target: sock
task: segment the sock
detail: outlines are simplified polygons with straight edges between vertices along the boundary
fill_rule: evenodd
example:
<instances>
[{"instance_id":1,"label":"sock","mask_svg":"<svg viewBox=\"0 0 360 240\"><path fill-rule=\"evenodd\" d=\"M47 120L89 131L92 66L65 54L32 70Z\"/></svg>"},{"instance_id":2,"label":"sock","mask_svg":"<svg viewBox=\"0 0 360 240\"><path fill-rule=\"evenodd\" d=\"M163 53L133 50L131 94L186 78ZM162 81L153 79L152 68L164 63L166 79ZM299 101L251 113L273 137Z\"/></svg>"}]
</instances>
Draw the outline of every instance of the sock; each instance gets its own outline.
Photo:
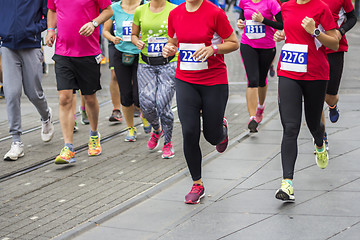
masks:
<instances>
[{"instance_id":1,"label":"sock","mask_svg":"<svg viewBox=\"0 0 360 240\"><path fill-rule=\"evenodd\" d=\"M316 146L316 151L319 152L319 153L324 151L325 147L324 145L326 144L323 144L321 149L320 149L317 147Z\"/></svg>"},{"instance_id":2,"label":"sock","mask_svg":"<svg viewBox=\"0 0 360 240\"><path fill-rule=\"evenodd\" d=\"M64 146L69 148L70 151L74 152L73 145L72 143L65 143L65 145Z\"/></svg>"},{"instance_id":3,"label":"sock","mask_svg":"<svg viewBox=\"0 0 360 240\"><path fill-rule=\"evenodd\" d=\"M77 115L75 113L74 116L75 122L77 118Z\"/></svg>"},{"instance_id":4,"label":"sock","mask_svg":"<svg viewBox=\"0 0 360 240\"><path fill-rule=\"evenodd\" d=\"M253 116L250 116L250 120L255 119L257 117Z\"/></svg>"},{"instance_id":5,"label":"sock","mask_svg":"<svg viewBox=\"0 0 360 240\"><path fill-rule=\"evenodd\" d=\"M85 106L80 106L81 111L85 111Z\"/></svg>"},{"instance_id":6,"label":"sock","mask_svg":"<svg viewBox=\"0 0 360 240\"><path fill-rule=\"evenodd\" d=\"M154 133L158 135L159 134L162 132L159 130L155 131L154 129Z\"/></svg>"},{"instance_id":7,"label":"sock","mask_svg":"<svg viewBox=\"0 0 360 240\"><path fill-rule=\"evenodd\" d=\"M292 187L293 185L292 180L288 179L283 179L290 184Z\"/></svg>"},{"instance_id":8,"label":"sock","mask_svg":"<svg viewBox=\"0 0 360 240\"><path fill-rule=\"evenodd\" d=\"M93 137L94 135L94 137L98 136L98 131L92 131L91 129L90 134L90 136Z\"/></svg>"},{"instance_id":9,"label":"sock","mask_svg":"<svg viewBox=\"0 0 360 240\"><path fill-rule=\"evenodd\" d=\"M21 142L21 139L20 134L16 134L12 135L13 142Z\"/></svg>"},{"instance_id":10,"label":"sock","mask_svg":"<svg viewBox=\"0 0 360 240\"><path fill-rule=\"evenodd\" d=\"M263 109L265 106L265 104L261 105L258 103L257 107Z\"/></svg>"}]
</instances>

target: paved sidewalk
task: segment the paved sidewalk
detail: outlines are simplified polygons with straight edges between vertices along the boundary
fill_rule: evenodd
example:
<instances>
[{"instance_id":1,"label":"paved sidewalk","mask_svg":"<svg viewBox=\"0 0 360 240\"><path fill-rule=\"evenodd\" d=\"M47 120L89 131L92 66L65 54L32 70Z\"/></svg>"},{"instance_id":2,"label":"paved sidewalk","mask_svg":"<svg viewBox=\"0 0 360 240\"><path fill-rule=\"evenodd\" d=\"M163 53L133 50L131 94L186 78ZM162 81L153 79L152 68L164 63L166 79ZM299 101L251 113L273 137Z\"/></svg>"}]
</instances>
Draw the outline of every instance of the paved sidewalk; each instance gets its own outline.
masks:
<instances>
[{"instance_id":1,"label":"paved sidewalk","mask_svg":"<svg viewBox=\"0 0 360 240\"><path fill-rule=\"evenodd\" d=\"M358 163L360 154L360 117L359 94L352 94L341 97L341 116L337 124L330 124L328 120L328 133L330 145L330 163L324 171L316 166L311 134L303 123L299 137L299 151L294 182L294 188L296 199L295 203L284 203L274 198L275 191L280 186L281 176L280 146L282 131L278 114L271 119L265 119L266 123L262 125L258 134L240 136L240 141L235 141L230 149L223 154L218 154L204 166L203 172L206 195L198 205L187 205L183 203L184 196L190 189L192 183L189 176L171 185L165 190L132 208L104 222L89 222L96 227L74 238L78 240L105 239L252 239L359 239L360 229L360 206L356 202L360 197L360 164Z\"/></svg>"}]
</instances>

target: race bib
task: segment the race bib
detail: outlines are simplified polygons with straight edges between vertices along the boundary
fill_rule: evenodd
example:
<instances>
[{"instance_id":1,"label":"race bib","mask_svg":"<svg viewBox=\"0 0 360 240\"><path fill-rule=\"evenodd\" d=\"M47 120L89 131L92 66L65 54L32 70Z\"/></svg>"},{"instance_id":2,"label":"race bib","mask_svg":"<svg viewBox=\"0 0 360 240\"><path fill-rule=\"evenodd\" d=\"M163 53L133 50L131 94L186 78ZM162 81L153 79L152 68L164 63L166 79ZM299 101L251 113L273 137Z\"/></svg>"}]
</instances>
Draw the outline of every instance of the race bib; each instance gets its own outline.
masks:
<instances>
[{"instance_id":1,"label":"race bib","mask_svg":"<svg viewBox=\"0 0 360 240\"><path fill-rule=\"evenodd\" d=\"M157 57L162 56L162 50L166 43L167 43L168 39L169 38L163 37L152 37L148 39L148 56L151 57Z\"/></svg>"},{"instance_id":2,"label":"race bib","mask_svg":"<svg viewBox=\"0 0 360 240\"><path fill-rule=\"evenodd\" d=\"M251 20L246 20L245 26L246 25L245 29L245 33L248 38L251 39L259 39L265 37L265 25L262 23Z\"/></svg>"},{"instance_id":3,"label":"race bib","mask_svg":"<svg viewBox=\"0 0 360 240\"><path fill-rule=\"evenodd\" d=\"M122 28L123 41L127 42L131 42L131 37L132 25L132 21L123 21Z\"/></svg>"},{"instance_id":4,"label":"race bib","mask_svg":"<svg viewBox=\"0 0 360 240\"><path fill-rule=\"evenodd\" d=\"M307 61L308 49L308 45L296 44L285 44L282 49L280 59L281 57L281 68L279 69L283 70L295 72L307 72Z\"/></svg>"},{"instance_id":5,"label":"race bib","mask_svg":"<svg viewBox=\"0 0 360 240\"><path fill-rule=\"evenodd\" d=\"M197 60L192 57L196 50L200 49L201 47L205 47L205 43L195 44L180 43L179 45L180 57L180 70L201 70L208 69L208 63L207 61L203 62Z\"/></svg>"}]
</instances>

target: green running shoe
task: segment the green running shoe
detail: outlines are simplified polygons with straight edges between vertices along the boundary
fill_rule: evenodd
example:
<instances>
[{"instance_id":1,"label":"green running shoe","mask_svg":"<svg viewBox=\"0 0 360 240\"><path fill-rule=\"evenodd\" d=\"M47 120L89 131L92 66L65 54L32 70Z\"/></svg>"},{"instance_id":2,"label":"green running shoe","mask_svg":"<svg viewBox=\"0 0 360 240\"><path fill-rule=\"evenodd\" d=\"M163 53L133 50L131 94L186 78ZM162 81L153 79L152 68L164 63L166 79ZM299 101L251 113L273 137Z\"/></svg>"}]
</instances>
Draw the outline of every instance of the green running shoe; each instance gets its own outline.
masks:
<instances>
[{"instance_id":1,"label":"green running shoe","mask_svg":"<svg viewBox=\"0 0 360 240\"><path fill-rule=\"evenodd\" d=\"M275 198L276 198L283 201L290 202L294 202L295 200L294 192L293 190L292 181L290 180L282 180L281 187L276 191Z\"/></svg>"},{"instance_id":2,"label":"green running shoe","mask_svg":"<svg viewBox=\"0 0 360 240\"><path fill-rule=\"evenodd\" d=\"M316 162L319 168L324 169L326 168L328 164L329 158L326 148L324 147L322 151L319 150L315 144L316 158ZM323 143L323 146L325 146L325 143Z\"/></svg>"}]
</instances>

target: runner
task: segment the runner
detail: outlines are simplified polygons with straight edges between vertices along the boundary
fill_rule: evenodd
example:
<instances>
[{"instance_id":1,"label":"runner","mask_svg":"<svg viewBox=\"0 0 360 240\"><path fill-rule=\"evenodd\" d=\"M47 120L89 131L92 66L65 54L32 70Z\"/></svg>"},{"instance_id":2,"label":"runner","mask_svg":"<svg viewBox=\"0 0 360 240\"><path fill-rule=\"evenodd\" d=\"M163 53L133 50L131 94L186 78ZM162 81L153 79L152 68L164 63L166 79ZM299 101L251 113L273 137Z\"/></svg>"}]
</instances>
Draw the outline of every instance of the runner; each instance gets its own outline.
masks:
<instances>
[{"instance_id":1,"label":"runner","mask_svg":"<svg viewBox=\"0 0 360 240\"><path fill-rule=\"evenodd\" d=\"M240 0L239 7L241 8L240 15L237 25L240 29L244 29L241 39L240 50L247 77L247 83L246 98L248 111L250 118L248 124L248 128L252 134L258 131L258 124L262 121L268 84L267 83L267 75L276 53L275 43L273 37L276 29L283 30L282 18L280 10L280 6L276 0Z\"/></svg>"},{"instance_id":2,"label":"runner","mask_svg":"<svg viewBox=\"0 0 360 240\"><path fill-rule=\"evenodd\" d=\"M171 108L171 104L175 89L175 85L174 81L175 75L177 57L172 56L168 58L162 58L162 49L168 40L167 27L169 12L177 6L164 0L150 0L152 1L137 8L134 14L131 37L132 42L141 52L137 73L139 93L140 106L145 118L149 121L153 131L147 145L149 150L154 150L159 144L159 138L164 134L164 145L162 149L162 158L174 158L174 151L172 141L173 122L174 118Z\"/></svg>"},{"instance_id":3,"label":"runner","mask_svg":"<svg viewBox=\"0 0 360 240\"><path fill-rule=\"evenodd\" d=\"M224 11L212 4L206 0L189 0L180 5L170 13L168 30L170 38L163 50L163 58L174 56L179 46L180 54L176 72L176 93L178 113L182 128L184 152L187 163L193 182L192 190L185 196L185 203L192 204L199 203L205 192L202 180L201 166L202 158L199 142L200 138L200 111L202 111L203 127L203 133L206 140L216 147L217 151L221 153L226 150L228 143L228 130L227 121L224 115L228 97L228 83L224 54L237 50L240 45Z\"/></svg>"},{"instance_id":4,"label":"runner","mask_svg":"<svg viewBox=\"0 0 360 240\"><path fill-rule=\"evenodd\" d=\"M142 0L124 0L112 4L112 8L114 13L112 17L105 23L103 35L106 38L115 45L115 50L113 54L113 59L114 69L116 74L121 95L121 101L124 117L127 124L128 130L127 136L125 137L125 141L130 142L136 141L137 130L134 126L134 107L139 108L139 98L138 91L137 72L138 62L140 50L131 42L131 32L132 22L135 10L142 2ZM151 133L151 128L149 124L145 119L144 127L145 125L145 133ZM114 34L110 33L114 23L116 27Z\"/></svg>"},{"instance_id":5,"label":"runner","mask_svg":"<svg viewBox=\"0 0 360 240\"><path fill-rule=\"evenodd\" d=\"M284 32L277 31L274 36L274 40L278 42L285 39L285 44L282 49L277 71L279 77L278 94L279 108L281 120L283 127L283 137L281 147L281 154L283 173L283 179L281 184L281 188L276 191L275 198L285 201L294 201L295 199L292 182L294 173L294 169L297 156L297 138L300 130L302 114L302 99L304 102L304 107L306 123L314 139L316 154L316 163L322 169L326 168L328 161L328 156L324 142L324 126L320 120L325 97L326 86L329 79L329 67L327 59L325 46L336 51L339 46L339 40L336 34L336 26L328 6L320 0L291 0L282 4L282 13L284 21Z\"/></svg>"},{"instance_id":6,"label":"runner","mask_svg":"<svg viewBox=\"0 0 360 240\"><path fill-rule=\"evenodd\" d=\"M339 39L341 39L339 43L339 47L338 51L334 51L330 49L327 49L327 53L330 69L330 78L327 86L327 90L325 98L325 102L328 104L329 110L329 118L332 123L334 123L338 121L340 115L339 110L337 105L339 98L338 92L342 75L344 62L344 52L348 52L348 46L345 34L348 31L356 24L357 19L354 11L354 7L351 0L328 0L326 2L330 9L333 15L336 24L338 28L337 34ZM324 139L327 150L329 150L328 144L328 140L326 130L325 132ZM325 122L324 113L322 115L322 122L325 127Z\"/></svg>"},{"instance_id":7,"label":"runner","mask_svg":"<svg viewBox=\"0 0 360 240\"><path fill-rule=\"evenodd\" d=\"M12 142L10 150L4 155L4 160L15 161L20 157L24 156L24 145L21 140L22 129L21 126L21 96L23 91L30 101L36 108L40 115L42 127L41 132L41 137L44 142L50 141L54 135L54 127L52 121L52 114L43 91L41 83L42 77L42 67L43 53L41 49L41 32L46 29L46 20L47 12L46 1L40 0L35 0L31 1L2 1L0 9L0 39L3 41L1 49L2 55L3 85L6 102L7 111L9 126L9 132L12 137Z\"/></svg>"},{"instance_id":8,"label":"runner","mask_svg":"<svg viewBox=\"0 0 360 240\"><path fill-rule=\"evenodd\" d=\"M47 45L51 48L56 38L55 54L53 58L55 62L55 69L57 84L57 88L59 92L59 115L64 141L64 147L59 155L55 159L55 164L66 164L75 162L75 156L73 144L73 136L74 120L72 108L73 89L80 89L86 103L86 112L89 118L90 126L91 127L88 154L90 156L96 156L101 154L100 135L97 130L98 125L99 105L96 96L96 91L101 89L100 80L100 62L102 58L99 42L99 24L103 23L112 16L111 0L84 0L80 1L66 0L48 0L48 6L49 10L48 15L48 27L46 39ZM57 34L55 34L55 27L57 27ZM99 9L103 11L99 14Z\"/></svg>"}]
</instances>

